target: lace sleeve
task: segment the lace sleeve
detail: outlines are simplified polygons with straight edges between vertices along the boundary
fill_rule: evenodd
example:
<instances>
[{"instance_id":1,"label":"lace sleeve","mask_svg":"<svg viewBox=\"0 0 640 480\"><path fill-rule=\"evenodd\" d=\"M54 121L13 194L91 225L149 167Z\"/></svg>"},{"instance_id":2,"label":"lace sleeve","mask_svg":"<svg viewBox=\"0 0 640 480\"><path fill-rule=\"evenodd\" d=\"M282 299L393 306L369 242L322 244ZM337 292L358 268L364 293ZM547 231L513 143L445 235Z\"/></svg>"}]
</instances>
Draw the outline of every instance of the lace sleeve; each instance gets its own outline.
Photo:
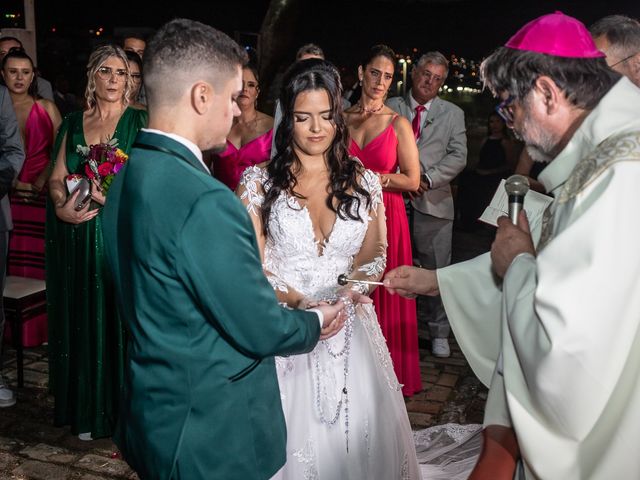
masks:
<instances>
[{"instance_id":1,"label":"lace sleeve","mask_svg":"<svg viewBox=\"0 0 640 480\"><path fill-rule=\"evenodd\" d=\"M386 222L382 197L382 189L377 175L369 170L365 170L360 184L371 194L371 204L368 211L368 217L364 220L369 222L367 231L360 250L354 259L353 268L349 278L357 280L379 281L386 267L386 251L387 247L386 232ZM368 294L373 289L366 285L354 283L352 288Z\"/></svg>"},{"instance_id":2,"label":"lace sleeve","mask_svg":"<svg viewBox=\"0 0 640 480\"><path fill-rule=\"evenodd\" d=\"M267 173L265 169L257 166L253 166L246 169L242 175L240 181L236 190L236 194L247 210L251 219L255 232L265 276L276 293L279 302L287 304L292 307L298 307L303 299L303 295L291 287L276 275L264 268L264 256L266 240L263 230L263 224L261 214L261 210L264 199L265 189L265 184L267 180Z\"/></svg>"},{"instance_id":3,"label":"lace sleeve","mask_svg":"<svg viewBox=\"0 0 640 480\"><path fill-rule=\"evenodd\" d=\"M246 208L251 217L260 217L259 211L264 200L264 184L266 180L266 169L255 166L253 166L246 169L242 175L237 188L236 193Z\"/></svg>"}]
</instances>

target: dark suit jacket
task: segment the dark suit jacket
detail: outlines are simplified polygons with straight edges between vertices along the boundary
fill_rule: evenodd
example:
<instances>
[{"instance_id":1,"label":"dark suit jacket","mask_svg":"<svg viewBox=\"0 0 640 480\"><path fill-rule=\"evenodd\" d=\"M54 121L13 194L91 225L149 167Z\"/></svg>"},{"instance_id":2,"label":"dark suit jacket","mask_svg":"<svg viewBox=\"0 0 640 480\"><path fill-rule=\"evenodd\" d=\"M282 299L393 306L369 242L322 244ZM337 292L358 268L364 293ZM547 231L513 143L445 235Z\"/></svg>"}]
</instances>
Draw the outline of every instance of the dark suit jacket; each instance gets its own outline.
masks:
<instances>
[{"instance_id":1,"label":"dark suit jacket","mask_svg":"<svg viewBox=\"0 0 640 480\"><path fill-rule=\"evenodd\" d=\"M128 162L111 186L103 217L103 230L108 262L116 282L119 307L130 332L123 410L115 440L125 458L143 479L268 479L284 464L286 434L273 356L309 352L318 341L320 326L316 314L280 308L274 293L263 274L252 224L243 206L226 186L212 178L187 147L163 135L140 131Z\"/></svg>"}]
</instances>

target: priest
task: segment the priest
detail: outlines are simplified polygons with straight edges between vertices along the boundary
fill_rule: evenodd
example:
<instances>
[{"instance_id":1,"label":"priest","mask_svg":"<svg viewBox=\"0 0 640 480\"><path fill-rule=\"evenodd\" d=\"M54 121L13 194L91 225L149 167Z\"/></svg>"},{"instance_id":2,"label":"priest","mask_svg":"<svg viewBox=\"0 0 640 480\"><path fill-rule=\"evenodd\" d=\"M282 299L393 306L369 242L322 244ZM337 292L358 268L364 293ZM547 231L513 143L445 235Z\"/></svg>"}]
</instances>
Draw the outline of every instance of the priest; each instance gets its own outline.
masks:
<instances>
[{"instance_id":1,"label":"priest","mask_svg":"<svg viewBox=\"0 0 640 480\"><path fill-rule=\"evenodd\" d=\"M528 23L482 64L481 73L486 86L500 99L499 111L535 160L551 162L538 178L555 198L539 225L530 226L522 213L516 226L503 216L490 253L473 260L434 271L402 267L388 273L384 281L388 288L403 295L440 293L459 344L480 379L491 386L485 414L485 425L512 429L518 441L522 463L522 479L593 479L640 478L640 461L634 449L640 441L640 218L637 214L640 195L640 89L610 69L582 23L557 11Z\"/></svg>"}]
</instances>

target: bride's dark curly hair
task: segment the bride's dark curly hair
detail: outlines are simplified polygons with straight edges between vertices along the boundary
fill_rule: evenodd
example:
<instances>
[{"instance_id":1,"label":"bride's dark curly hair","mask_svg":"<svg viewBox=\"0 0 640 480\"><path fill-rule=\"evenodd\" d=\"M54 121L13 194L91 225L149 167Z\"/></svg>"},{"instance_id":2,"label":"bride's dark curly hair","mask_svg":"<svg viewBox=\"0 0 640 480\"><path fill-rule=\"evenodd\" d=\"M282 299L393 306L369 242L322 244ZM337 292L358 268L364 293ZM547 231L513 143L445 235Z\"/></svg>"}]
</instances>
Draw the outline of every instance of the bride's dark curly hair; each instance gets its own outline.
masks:
<instances>
[{"instance_id":1,"label":"bride's dark curly hair","mask_svg":"<svg viewBox=\"0 0 640 480\"><path fill-rule=\"evenodd\" d=\"M269 217L273 204L283 191L300 198L305 198L294 190L297 184L296 172L300 169L300 162L293 149L294 109L296 99L301 92L312 90L325 90L329 95L332 122L335 126L335 136L325 155L330 174L329 190L325 205L343 219L363 221L359 213L361 199L356 193L365 199L367 208L371 205L370 194L358 184L358 176L363 174L364 168L360 162L350 157L347 151L349 136L343 115L342 100L342 89L338 71L332 64L324 60L314 58L296 62L286 72L280 97L280 103L282 110L282 119L276 131L275 145L278 152L267 167L268 177L261 215L264 235L269 236ZM338 201L334 207L334 199Z\"/></svg>"}]
</instances>

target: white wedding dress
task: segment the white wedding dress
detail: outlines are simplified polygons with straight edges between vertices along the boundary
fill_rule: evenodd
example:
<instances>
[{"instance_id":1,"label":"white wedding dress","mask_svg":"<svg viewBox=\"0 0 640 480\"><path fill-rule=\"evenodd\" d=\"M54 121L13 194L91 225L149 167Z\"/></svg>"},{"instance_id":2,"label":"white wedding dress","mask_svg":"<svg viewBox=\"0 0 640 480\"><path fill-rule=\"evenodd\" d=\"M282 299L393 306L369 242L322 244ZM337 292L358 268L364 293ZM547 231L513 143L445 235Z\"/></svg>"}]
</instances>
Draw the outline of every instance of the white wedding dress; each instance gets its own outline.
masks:
<instances>
[{"instance_id":1,"label":"white wedding dress","mask_svg":"<svg viewBox=\"0 0 640 480\"><path fill-rule=\"evenodd\" d=\"M352 318L337 335L319 343L311 353L285 357L275 357L283 410L287 426L287 462L273 480L398 480L466 478L475 462L464 448L462 458L456 452L459 444L467 441L479 427L440 426L414 433L422 465L418 464L415 444L404 401L387 346L371 303L350 308ZM358 210L363 222L337 217L327 241L317 241L309 212L294 196L282 193L272 205L269 220L270 236L258 242L263 246L263 266L267 276L282 302L295 292L311 300L334 300L339 289L338 276L344 274L353 279L378 280L385 269L386 235L382 192L378 178L373 172L366 170L360 184L372 196L369 208L362 197ZM265 169L255 166L244 171L237 192L247 209L259 237L262 230L261 210L265 189L269 188Z\"/></svg>"},{"instance_id":2,"label":"white wedding dress","mask_svg":"<svg viewBox=\"0 0 640 480\"><path fill-rule=\"evenodd\" d=\"M421 478L412 433L399 383L394 372L389 353L372 304L355 306L352 320L333 338L320 342L311 353L277 358L276 363L283 409L287 426L287 463L273 478L280 480L365 480L412 480ZM336 218L331 234L325 242L316 241L309 211L293 196L282 193L272 206L269 226L271 235L266 239L264 247L264 270L281 300L294 290L313 300L332 300L341 287L337 282L338 275L345 274L351 278L378 280L385 268L386 235L380 184L374 172L366 171L360 183L371 195L371 205L367 208L363 197L358 210L363 221ZM266 171L257 166L245 171L238 191L254 222L258 226L266 179Z\"/></svg>"}]
</instances>

